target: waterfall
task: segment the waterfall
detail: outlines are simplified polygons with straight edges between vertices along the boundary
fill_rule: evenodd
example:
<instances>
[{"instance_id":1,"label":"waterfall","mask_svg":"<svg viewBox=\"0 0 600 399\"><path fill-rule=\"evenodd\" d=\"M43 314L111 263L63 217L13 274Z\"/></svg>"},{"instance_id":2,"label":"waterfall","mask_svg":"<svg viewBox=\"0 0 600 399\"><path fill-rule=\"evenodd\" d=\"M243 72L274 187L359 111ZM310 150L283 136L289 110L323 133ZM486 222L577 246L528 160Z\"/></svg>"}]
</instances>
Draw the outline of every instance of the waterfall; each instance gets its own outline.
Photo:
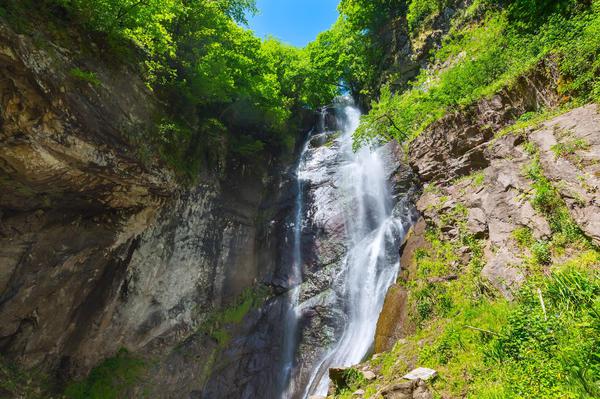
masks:
<instances>
[{"instance_id":1,"label":"waterfall","mask_svg":"<svg viewBox=\"0 0 600 399\"><path fill-rule=\"evenodd\" d=\"M292 251L293 259L290 279L294 282L288 294L289 308L285 317L286 331L284 339L284 371L287 387L283 392L282 398L305 398L312 394L321 395L326 394L329 381L328 368L354 365L362 361L372 347L378 318L388 287L395 282L399 268L399 248L407 222L394 211L394 203L389 187L389 178L379 149L363 147L355 153L352 148L352 137L360 121L360 111L347 99L335 104L337 124L341 132L326 132L326 111L322 112L319 127L321 134L309 139L304 148L297 166L297 193ZM328 306L337 316L333 340L314 350L315 356L299 362L297 358L303 331L307 323L302 323L303 314L326 294L303 295L304 291L314 290L314 285L304 281L308 260L303 259L302 229L308 218L314 224L326 224L335 218L340 244L343 248L338 267L331 274ZM304 193L304 184L322 194L314 194L310 205ZM322 225L318 230L327 230Z\"/></svg>"},{"instance_id":2,"label":"waterfall","mask_svg":"<svg viewBox=\"0 0 600 399\"><path fill-rule=\"evenodd\" d=\"M299 297L301 288L302 276L302 263L301 238L304 212L303 201L303 181L299 173L303 166L306 158L306 153L309 146L308 139L304 144L300 154L298 162L295 169L296 183L296 193L294 205L294 214L292 227L293 231L292 238L292 263L289 272L287 285L292 288L288 291L284 319L283 356L282 354L283 364L282 380L284 397L290 397L297 389L292 378L292 374L295 362L294 357L297 344L298 323L299 315ZM324 129L325 121L325 115L322 111L319 121L319 130Z\"/></svg>"}]
</instances>

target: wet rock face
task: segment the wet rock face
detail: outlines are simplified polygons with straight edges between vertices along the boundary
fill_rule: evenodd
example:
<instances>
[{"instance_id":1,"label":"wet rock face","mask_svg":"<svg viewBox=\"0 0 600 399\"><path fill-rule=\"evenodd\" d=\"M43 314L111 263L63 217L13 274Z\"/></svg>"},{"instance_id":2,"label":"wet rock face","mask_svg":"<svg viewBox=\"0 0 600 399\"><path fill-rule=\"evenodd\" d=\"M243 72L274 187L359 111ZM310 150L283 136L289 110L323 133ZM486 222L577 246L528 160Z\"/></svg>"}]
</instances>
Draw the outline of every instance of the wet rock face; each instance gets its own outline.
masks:
<instances>
[{"instance_id":1,"label":"wet rock face","mask_svg":"<svg viewBox=\"0 0 600 399\"><path fill-rule=\"evenodd\" d=\"M169 359L148 373L159 397L187 397L201 394L213 370L208 366L212 349L218 346L211 337L195 333L208 314L236 300L243 290L271 280L277 266L283 220L290 206L288 189L279 162L270 159L271 169L246 168L231 158L219 176L206 175L191 189L180 187L168 170L141 164L128 138L151 128L157 105L135 72L107 66L100 60L88 60L90 65L75 64L71 52L54 45L39 47L28 36L18 35L5 26L0 26L0 257L0 354L26 367L39 366L65 379L86 374L90 368L122 347L153 359ZM235 332L245 340L233 340L231 356L221 355L219 364L225 369L233 364L249 371L241 371L234 383L245 389L242 380L257 371L247 365L265 365L269 334L259 329L266 316L255 312ZM100 82L99 86L77 80L68 73L75 68L94 70ZM172 349L185 341L185 357ZM237 387L228 392L235 396Z\"/></svg>"},{"instance_id":2,"label":"wet rock face","mask_svg":"<svg viewBox=\"0 0 600 399\"><path fill-rule=\"evenodd\" d=\"M160 170L143 168L122 138L123 130L144 129L154 106L141 80L126 71L108 85L108 72L101 71L105 84L94 88L87 87L67 74L73 67L66 50L57 47L39 48L26 36L17 35L5 26L0 26L0 87L2 91L0 110L0 323L0 351L19 360L26 366L67 364L71 355L82 358L77 348L85 336L98 328L95 317L104 312L110 298L118 295L120 283L138 243L137 236L151 223L159 208L166 204L176 187L171 174ZM93 362L115 349L112 344L89 357ZM121 83L130 90L115 90Z\"/></svg>"},{"instance_id":3,"label":"wet rock face","mask_svg":"<svg viewBox=\"0 0 600 399\"><path fill-rule=\"evenodd\" d=\"M300 307L299 336L299 346L296 353L298 374L294 378L296 386L306 387L312 369L341 335L348 319L344 295L345 256L348 252L348 229L345 211L354 205L343 203L347 200L340 188L344 186L339 172L348 161L340 147L339 133L331 132L316 135L311 138L306 155L306 163L301 172L304 208L304 219L301 238L301 255L303 267L303 281L299 296ZM401 149L396 143L390 143L379 150L385 169L385 177L391 187L395 206L394 211L396 216L410 224L414 207L412 203L417 195L418 185L410 168L403 164Z\"/></svg>"}]
</instances>

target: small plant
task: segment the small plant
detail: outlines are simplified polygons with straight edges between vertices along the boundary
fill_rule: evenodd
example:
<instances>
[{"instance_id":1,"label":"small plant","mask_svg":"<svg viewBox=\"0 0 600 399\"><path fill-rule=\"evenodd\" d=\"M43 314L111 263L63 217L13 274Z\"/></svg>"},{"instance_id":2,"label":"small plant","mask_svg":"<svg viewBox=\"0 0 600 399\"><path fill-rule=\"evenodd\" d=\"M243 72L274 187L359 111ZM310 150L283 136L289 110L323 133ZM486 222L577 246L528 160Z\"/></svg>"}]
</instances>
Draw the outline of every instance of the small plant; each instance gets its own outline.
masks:
<instances>
[{"instance_id":1,"label":"small plant","mask_svg":"<svg viewBox=\"0 0 600 399\"><path fill-rule=\"evenodd\" d=\"M534 155L537 153L537 148L535 144L529 141L528 141L523 144L523 148L528 154L533 156Z\"/></svg>"},{"instance_id":2,"label":"small plant","mask_svg":"<svg viewBox=\"0 0 600 399\"><path fill-rule=\"evenodd\" d=\"M559 143L551 147L551 149L554 153L556 158L568 158L574 155L576 151L589 149L590 146L588 142L580 138L567 141L563 143Z\"/></svg>"},{"instance_id":3,"label":"small plant","mask_svg":"<svg viewBox=\"0 0 600 399\"><path fill-rule=\"evenodd\" d=\"M512 233L513 237L521 249L522 248L528 248L532 246L534 242L533 233L531 229L527 227L521 227L516 229Z\"/></svg>"},{"instance_id":4,"label":"small plant","mask_svg":"<svg viewBox=\"0 0 600 399\"><path fill-rule=\"evenodd\" d=\"M538 113L530 111L523 114L519 117L517 121L520 122L525 122L530 121L535 118L538 114Z\"/></svg>"},{"instance_id":5,"label":"small plant","mask_svg":"<svg viewBox=\"0 0 600 399\"><path fill-rule=\"evenodd\" d=\"M547 265L551 263L552 259L551 252L547 243L543 241L538 241L531 247L531 251L533 255L535 261L539 264L543 265Z\"/></svg>"},{"instance_id":6,"label":"small plant","mask_svg":"<svg viewBox=\"0 0 600 399\"><path fill-rule=\"evenodd\" d=\"M94 86L99 86L101 83L97 76L95 72L87 71L83 70L79 68L74 68L69 71L71 76L81 81L89 83Z\"/></svg>"}]
</instances>

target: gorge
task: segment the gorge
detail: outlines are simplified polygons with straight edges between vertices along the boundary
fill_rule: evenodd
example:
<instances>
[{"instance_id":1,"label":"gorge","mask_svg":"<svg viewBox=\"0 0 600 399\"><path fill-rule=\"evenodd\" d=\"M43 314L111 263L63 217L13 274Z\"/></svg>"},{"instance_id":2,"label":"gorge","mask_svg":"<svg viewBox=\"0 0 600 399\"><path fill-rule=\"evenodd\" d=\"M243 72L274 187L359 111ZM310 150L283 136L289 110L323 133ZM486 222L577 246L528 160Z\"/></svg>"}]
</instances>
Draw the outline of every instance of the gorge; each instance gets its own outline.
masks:
<instances>
[{"instance_id":1,"label":"gorge","mask_svg":"<svg viewBox=\"0 0 600 399\"><path fill-rule=\"evenodd\" d=\"M0 398L59 399L183 398L188 399L457 398L592 398L600 396L600 119L600 3L596 0L340 0L338 21L304 48L292 47L272 37L258 39L246 26L248 16L257 10L253 0L3 0L0 9ZM419 366L435 370L437 376L426 380L404 378Z\"/></svg>"}]
</instances>

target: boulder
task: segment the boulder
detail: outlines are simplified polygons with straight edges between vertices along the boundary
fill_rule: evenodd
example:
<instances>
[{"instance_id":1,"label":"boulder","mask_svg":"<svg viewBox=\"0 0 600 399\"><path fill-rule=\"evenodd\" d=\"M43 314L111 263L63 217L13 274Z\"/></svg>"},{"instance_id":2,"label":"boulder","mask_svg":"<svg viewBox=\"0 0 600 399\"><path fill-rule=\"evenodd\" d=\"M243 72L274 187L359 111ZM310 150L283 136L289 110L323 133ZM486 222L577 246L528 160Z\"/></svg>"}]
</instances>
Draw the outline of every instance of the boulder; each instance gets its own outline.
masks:
<instances>
[{"instance_id":1,"label":"boulder","mask_svg":"<svg viewBox=\"0 0 600 399\"><path fill-rule=\"evenodd\" d=\"M425 382L422 380L412 380L412 381L391 385L386 387L380 391L383 398L388 399L432 399L433 395L428 389Z\"/></svg>"},{"instance_id":2,"label":"boulder","mask_svg":"<svg viewBox=\"0 0 600 399\"><path fill-rule=\"evenodd\" d=\"M376 374L373 372L369 370L362 372L363 376L363 378L368 381L372 381L376 379Z\"/></svg>"},{"instance_id":3,"label":"boulder","mask_svg":"<svg viewBox=\"0 0 600 399\"><path fill-rule=\"evenodd\" d=\"M413 380L420 380L427 381L427 380L435 378L437 375L437 371L436 371L432 369L421 367L420 367L413 370L407 374L403 376L404 379Z\"/></svg>"}]
</instances>

